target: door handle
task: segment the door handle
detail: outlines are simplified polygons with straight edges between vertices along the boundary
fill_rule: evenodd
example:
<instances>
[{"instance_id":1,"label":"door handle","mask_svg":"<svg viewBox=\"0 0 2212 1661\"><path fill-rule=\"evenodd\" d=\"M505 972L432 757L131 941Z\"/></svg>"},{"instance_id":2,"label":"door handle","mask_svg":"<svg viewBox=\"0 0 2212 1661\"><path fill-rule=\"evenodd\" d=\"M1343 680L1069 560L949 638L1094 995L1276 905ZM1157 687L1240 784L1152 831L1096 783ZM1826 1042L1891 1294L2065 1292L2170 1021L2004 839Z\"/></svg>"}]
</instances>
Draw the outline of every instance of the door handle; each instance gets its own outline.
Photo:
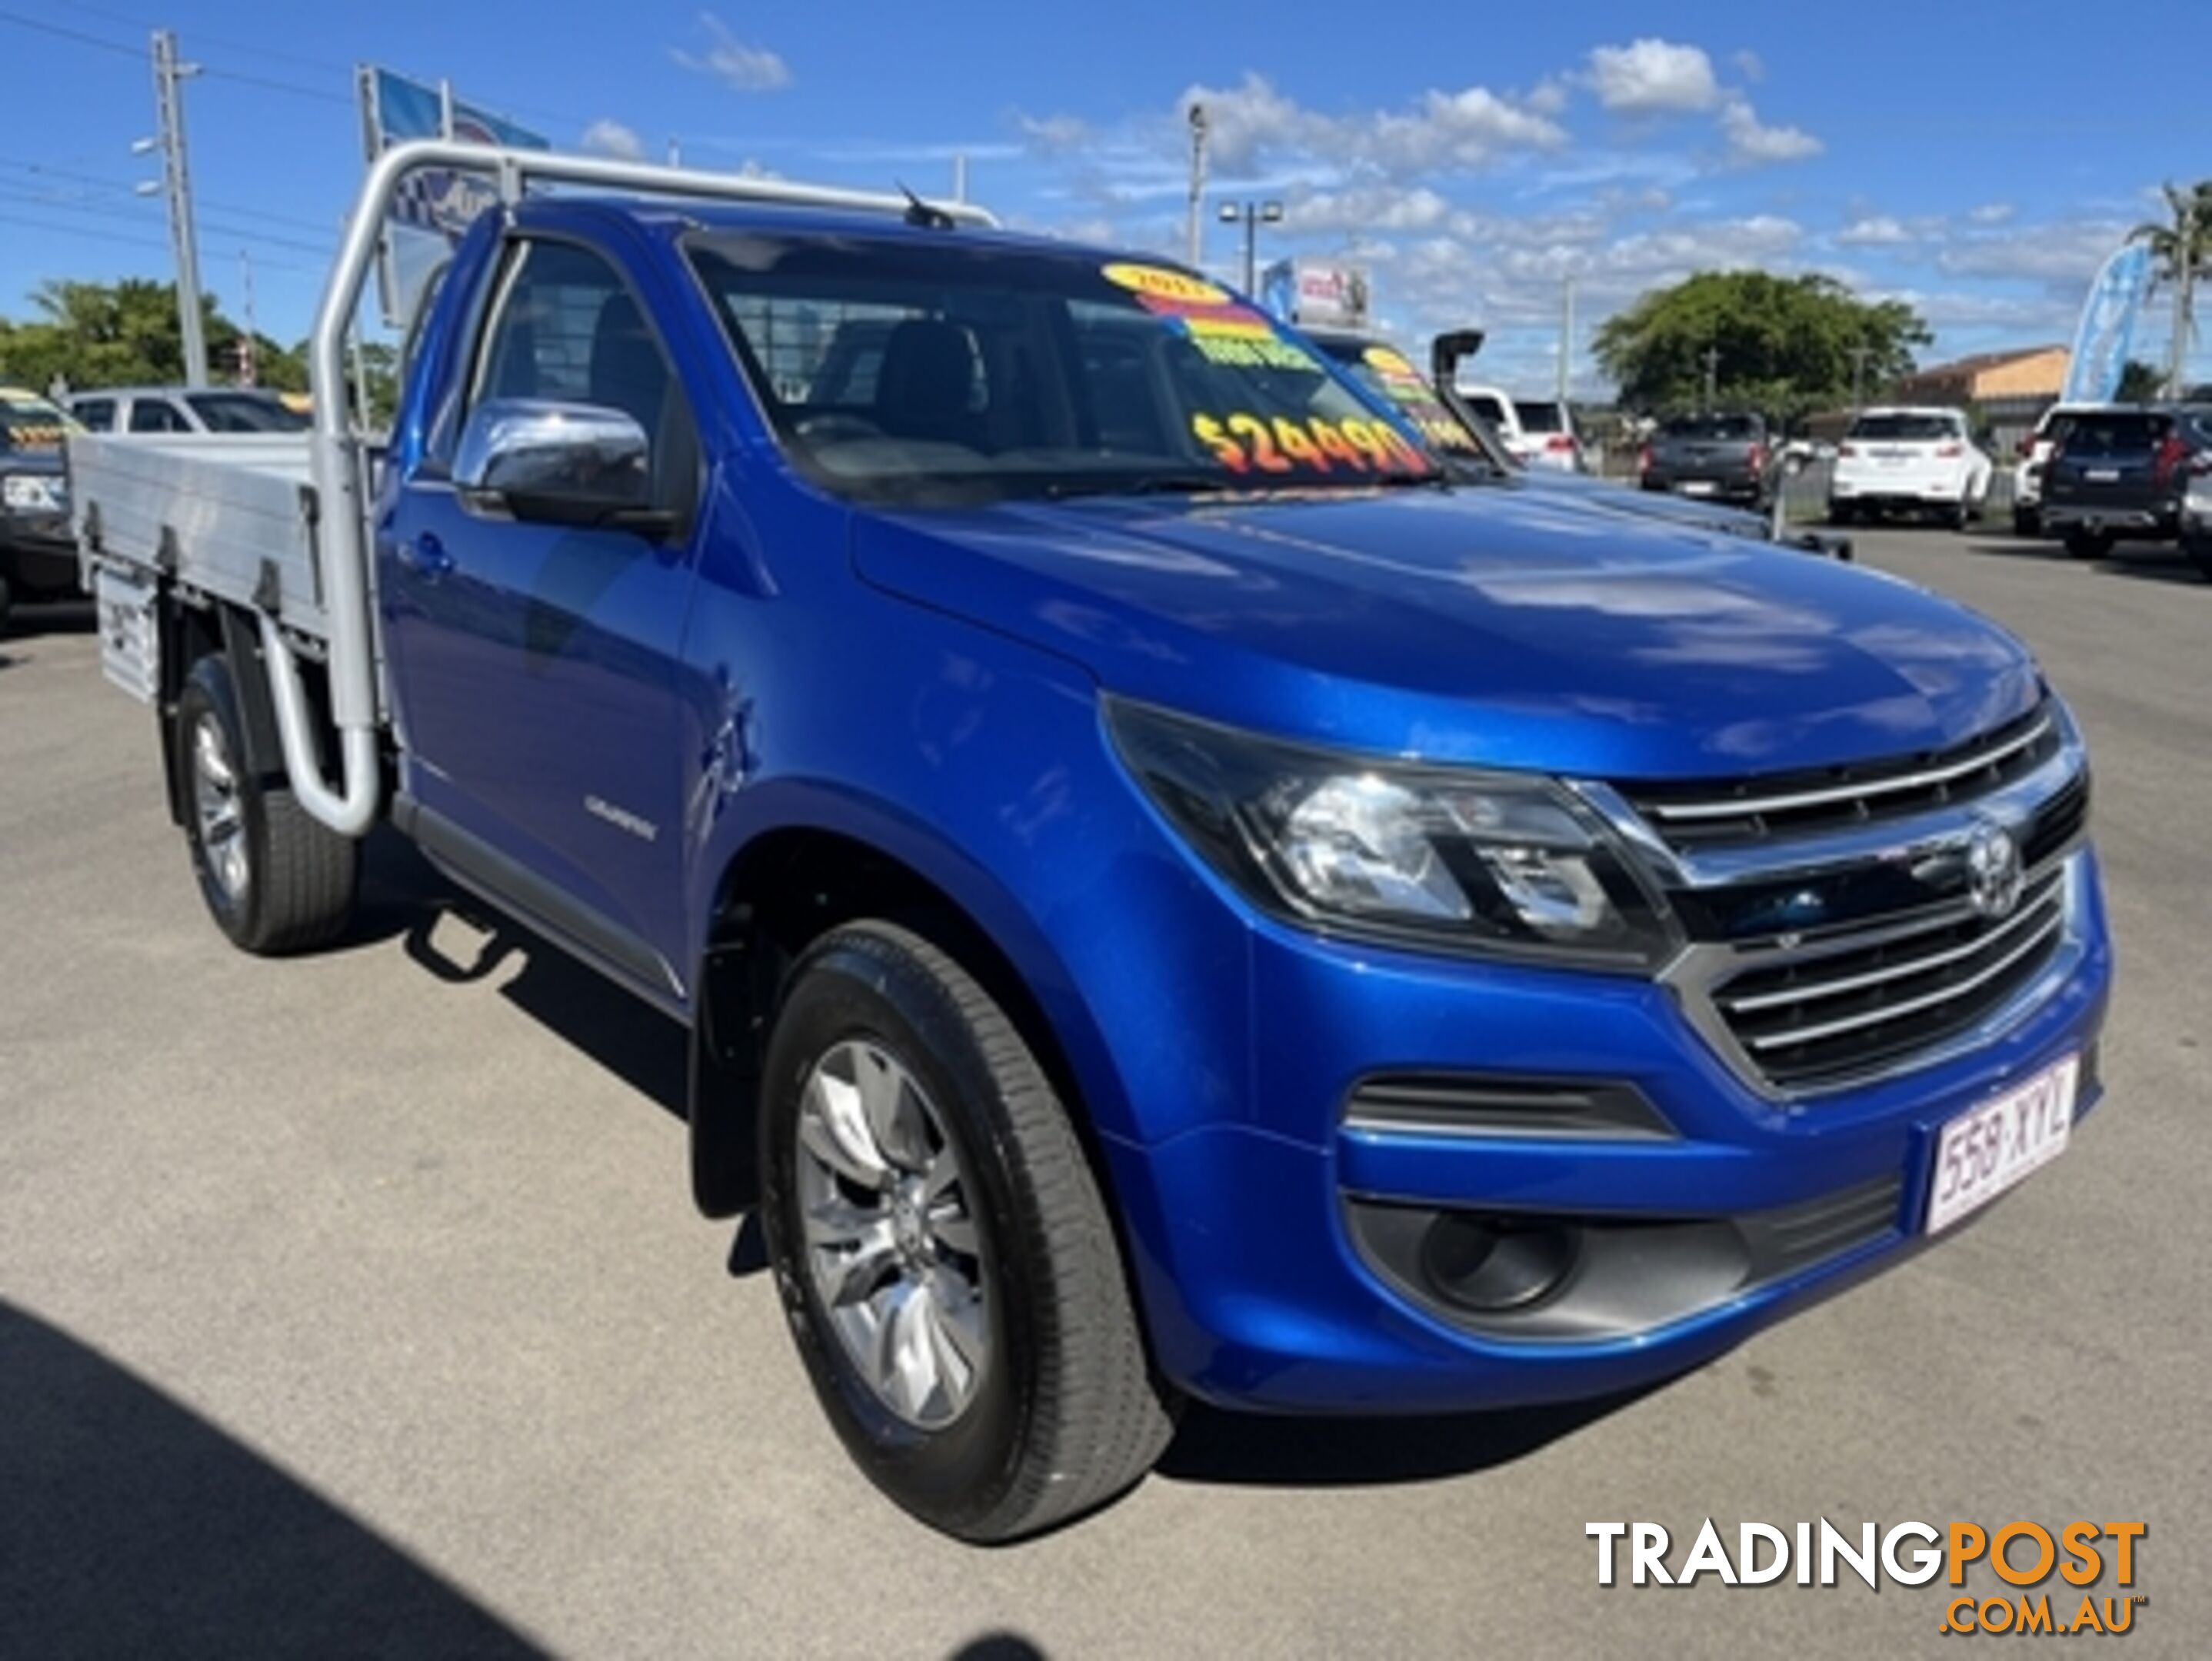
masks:
<instances>
[{"instance_id":1,"label":"door handle","mask_svg":"<svg viewBox=\"0 0 2212 1661\"><path fill-rule=\"evenodd\" d=\"M396 556L403 567L428 580L435 580L453 570L454 561L435 534L426 531L411 539L399 543Z\"/></svg>"}]
</instances>

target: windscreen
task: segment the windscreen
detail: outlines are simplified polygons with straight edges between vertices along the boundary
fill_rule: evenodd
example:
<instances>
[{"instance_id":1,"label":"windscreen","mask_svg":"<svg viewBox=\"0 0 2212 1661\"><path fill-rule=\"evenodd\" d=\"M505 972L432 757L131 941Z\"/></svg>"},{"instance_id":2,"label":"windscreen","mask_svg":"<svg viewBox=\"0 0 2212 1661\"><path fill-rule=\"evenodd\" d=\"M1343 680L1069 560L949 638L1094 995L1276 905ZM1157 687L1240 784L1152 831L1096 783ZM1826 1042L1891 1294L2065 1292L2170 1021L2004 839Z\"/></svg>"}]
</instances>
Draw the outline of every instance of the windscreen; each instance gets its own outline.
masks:
<instances>
[{"instance_id":1,"label":"windscreen","mask_svg":"<svg viewBox=\"0 0 2212 1661\"><path fill-rule=\"evenodd\" d=\"M73 423L63 411L45 399L0 397L0 448L23 450L58 450Z\"/></svg>"},{"instance_id":2,"label":"windscreen","mask_svg":"<svg viewBox=\"0 0 2212 1661\"><path fill-rule=\"evenodd\" d=\"M1169 267L975 241L719 234L694 239L690 256L786 449L811 476L834 490L903 500L1219 489L1316 489L1436 477L1433 461L1303 343L1218 286Z\"/></svg>"},{"instance_id":3,"label":"windscreen","mask_svg":"<svg viewBox=\"0 0 2212 1661\"><path fill-rule=\"evenodd\" d=\"M1528 433L1553 433L1565 431L1560 404L1553 401L1516 400L1516 409L1522 431Z\"/></svg>"},{"instance_id":4,"label":"windscreen","mask_svg":"<svg viewBox=\"0 0 2212 1661\"><path fill-rule=\"evenodd\" d=\"M1495 427L1507 425L1507 412L1502 400L1487 393L1462 393L1463 399L1474 414Z\"/></svg>"},{"instance_id":5,"label":"windscreen","mask_svg":"<svg viewBox=\"0 0 2212 1661\"><path fill-rule=\"evenodd\" d=\"M1941 414L1890 413L1864 415L1855 420L1845 437L1871 440L1910 441L1944 440L1959 438L1961 431L1957 417Z\"/></svg>"},{"instance_id":6,"label":"windscreen","mask_svg":"<svg viewBox=\"0 0 2212 1661\"><path fill-rule=\"evenodd\" d=\"M1348 342L1325 349L1356 380L1388 401L1434 450L1449 456L1487 461L1491 459L1485 447L1443 402L1413 363L1395 349L1385 344Z\"/></svg>"},{"instance_id":7,"label":"windscreen","mask_svg":"<svg viewBox=\"0 0 2212 1661\"><path fill-rule=\"evenodd\" d=\"M1747 415L1707 414L1675 416L1664 422L1659 430L1663 438L1705 441L1748 441L1759 436L1760 424L1757 417Z\"/></svg>"},{"instance_id":8,"label":"windscreen","mask_svg":"<svg viewBox=\"0 0 2212 1661\"><path fill-rule=\"evenodd\" d=\"M230 433L301 432L307 429L307 419L289 409L275 397L242 391L187 394L186 400L209 432Z\"/></svg>"}]
</instances>

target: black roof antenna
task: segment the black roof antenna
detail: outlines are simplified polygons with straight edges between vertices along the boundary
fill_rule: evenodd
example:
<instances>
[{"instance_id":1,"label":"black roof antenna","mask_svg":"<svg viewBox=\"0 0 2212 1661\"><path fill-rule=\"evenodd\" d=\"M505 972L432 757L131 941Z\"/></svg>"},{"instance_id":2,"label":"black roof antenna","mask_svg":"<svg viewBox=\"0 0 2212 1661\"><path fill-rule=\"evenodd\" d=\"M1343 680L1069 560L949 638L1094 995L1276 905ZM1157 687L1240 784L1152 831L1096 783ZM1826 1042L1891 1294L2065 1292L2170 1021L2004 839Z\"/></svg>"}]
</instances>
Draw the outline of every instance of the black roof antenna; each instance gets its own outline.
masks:
<instances>
[{"instance_id":1,"label":"black roof antenna","mask_svg":"<svg viewBox=\"0 0 2212 1661\"><path fill-rule=\"evenodd\" d=\"M944 209L925 201L902 181L895 181L909 204L902 218L908 225L927 229L951 230L957 227L953 216Z\"/></svg>"}]
</instances>

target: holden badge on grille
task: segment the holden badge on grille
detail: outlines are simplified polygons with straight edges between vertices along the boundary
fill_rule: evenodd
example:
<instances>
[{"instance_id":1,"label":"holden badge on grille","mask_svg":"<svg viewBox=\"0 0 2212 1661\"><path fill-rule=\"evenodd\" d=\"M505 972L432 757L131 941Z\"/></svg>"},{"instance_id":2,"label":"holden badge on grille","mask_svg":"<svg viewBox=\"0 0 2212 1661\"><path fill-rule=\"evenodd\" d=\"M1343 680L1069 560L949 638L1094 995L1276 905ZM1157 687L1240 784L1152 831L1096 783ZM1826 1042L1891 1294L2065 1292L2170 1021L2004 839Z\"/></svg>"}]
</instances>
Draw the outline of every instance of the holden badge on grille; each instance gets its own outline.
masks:
<instances>
[{"instance_id":1,"label":"holden badge on grille","mask_svg":"<svg viewBox=\"0 0 2212 1661\"><path fill-rule=\"evenodd\" d=\"M1977 912L1996 920L2008 917L2018 906L2024 883L2024 874L2018 842L2007 828L1989 819L1978 820L1970 834L1966 853L1966 871L1968 895Z\"/></svg>"}]
</instances>

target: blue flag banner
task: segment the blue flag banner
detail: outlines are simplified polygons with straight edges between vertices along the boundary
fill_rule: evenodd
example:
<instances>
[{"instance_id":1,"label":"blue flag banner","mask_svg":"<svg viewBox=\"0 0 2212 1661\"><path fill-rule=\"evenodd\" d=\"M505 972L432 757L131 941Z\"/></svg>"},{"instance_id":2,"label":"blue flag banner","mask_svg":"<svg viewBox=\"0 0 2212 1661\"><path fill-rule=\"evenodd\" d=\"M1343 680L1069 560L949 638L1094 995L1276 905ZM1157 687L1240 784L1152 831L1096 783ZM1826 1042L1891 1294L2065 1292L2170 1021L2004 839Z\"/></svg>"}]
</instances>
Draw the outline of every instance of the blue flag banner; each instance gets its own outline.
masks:
<instances>
[{"instance_id":1,"label":"blue flag banner","mask_svg":"<svg viewBox=\"0 0 2212 1661\"><path fill-rule=\"evenodd\" d=\"M2069 403L2111 402L2118 389L2150 277L2150 254L2145 245L2130 242L2112 253L2094 281L2080 318L2061 402Z\"/></svg>"},{"instance_id":2,"label":"blue flag banner","mask_svg":"<svg viewBox=\"0 0 2212 1661\"><path fill-rule=\"evenodd\" d=\"M497 203L496 190L488 176L434 168L418 172L404 182L385 234L380 275L386 321L399 327L410 315L430 275L477 216ZM360 70L366 154L372 162L386 147L410 140L443 137L466 142L543 150L552 148L548 138L453 96L448 86L427 84L374 66Z\"/></svg>"}]
</instances>

